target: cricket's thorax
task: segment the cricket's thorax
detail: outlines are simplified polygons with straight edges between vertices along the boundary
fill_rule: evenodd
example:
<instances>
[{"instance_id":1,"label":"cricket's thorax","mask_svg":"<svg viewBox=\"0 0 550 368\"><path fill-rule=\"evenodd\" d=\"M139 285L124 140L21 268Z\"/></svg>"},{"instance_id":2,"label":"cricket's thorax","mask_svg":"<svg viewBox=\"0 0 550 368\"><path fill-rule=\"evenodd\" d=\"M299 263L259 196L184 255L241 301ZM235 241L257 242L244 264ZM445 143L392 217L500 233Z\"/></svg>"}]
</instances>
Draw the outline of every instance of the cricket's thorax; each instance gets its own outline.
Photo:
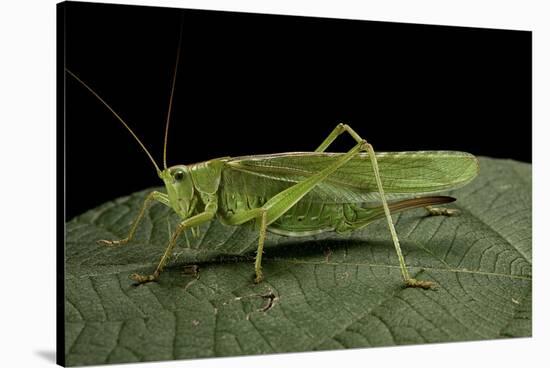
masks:
<instances>
[{"instance_id":1,"label":"cricket's thorax","mask_svg":"<svg viewBox=\"0 0 550 368\"><path fill-rule=\"evenodd\" d=\"M190 165L179 165L171 167L161 172L160 176L164 181L171 207L183 220L203 211L208 206L213 206L215 211L217 208L217 193L220 182L221 172L224 163L219 159L212 160Z\"/></svg>"}]
</instances>

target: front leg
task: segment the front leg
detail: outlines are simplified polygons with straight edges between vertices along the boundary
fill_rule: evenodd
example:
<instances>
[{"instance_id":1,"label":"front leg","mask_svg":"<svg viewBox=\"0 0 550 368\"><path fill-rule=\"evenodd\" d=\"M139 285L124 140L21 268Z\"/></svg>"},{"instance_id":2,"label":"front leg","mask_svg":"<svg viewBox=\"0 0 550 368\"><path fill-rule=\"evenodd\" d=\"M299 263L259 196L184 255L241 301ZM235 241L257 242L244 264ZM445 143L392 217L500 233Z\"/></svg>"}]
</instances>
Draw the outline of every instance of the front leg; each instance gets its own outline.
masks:
<instances>
[{"instance_id":1,"label":"front leg","mask_svg":"<svg viewBox=\"0 0 550 368\"><path fill-rule=\"evenodd\" d=\"M144 201L144 202L138 215L133 222L130 230L126 238L118 240L98 240L97 243L102 245L109 246L115 246L125 244L132 240L137 228L143 217L147 208L153 199L155 200L169 206L169 201L167 195L158 191L154 191L149 193Z\"/></svg>"},{"instance_id":2,"label":"front leg","mask_svg":"<svg viewBox=\"0 0 550 368\"><path fill-rule=\"evenodd\" d=\"M200 225L205 222L210 221L214 216L218 207L214 204L212 205L207 205L204 212L191 217L181 222L174 233L171 237L167 247L154 272L149 275L143 275L135 273L129 276L130 278L140 284L151 281L156 281L159 277L163 269L171 255L174 247L179 236L182 232L189 228L192 228Z\"/></svg>"}]
</instances>

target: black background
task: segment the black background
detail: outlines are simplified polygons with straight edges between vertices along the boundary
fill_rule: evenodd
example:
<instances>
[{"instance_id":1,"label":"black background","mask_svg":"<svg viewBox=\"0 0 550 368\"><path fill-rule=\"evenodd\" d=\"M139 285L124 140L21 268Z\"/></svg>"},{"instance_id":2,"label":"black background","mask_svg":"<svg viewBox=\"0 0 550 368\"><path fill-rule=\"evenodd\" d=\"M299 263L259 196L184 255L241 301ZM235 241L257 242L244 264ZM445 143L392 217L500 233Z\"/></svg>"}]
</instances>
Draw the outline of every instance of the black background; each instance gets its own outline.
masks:
<instances>
[{"instance_id":1,"label":"black background","mask_svg":"<svg viewBox=\"0 0 550 368\"><path fill-rule=\"evenodd\" d=\"M338 122L347 122L379 151L428 150L460 150L479 155L531 161L531 32L513 31L221 12L97 4L67 3L65 7L65 65L91 86L129 123L161 166L163 136L181 22L183 22L182 44L168 149L168 165L196 162L219 156L314 150ZM161 183L148 159L130 135L104 106L74 79L67 77L65 126L66 162L66 215L69 219L108 200ZM330 150L348 150L354 142L346 136Z\"/></svg>"}]
</instances>

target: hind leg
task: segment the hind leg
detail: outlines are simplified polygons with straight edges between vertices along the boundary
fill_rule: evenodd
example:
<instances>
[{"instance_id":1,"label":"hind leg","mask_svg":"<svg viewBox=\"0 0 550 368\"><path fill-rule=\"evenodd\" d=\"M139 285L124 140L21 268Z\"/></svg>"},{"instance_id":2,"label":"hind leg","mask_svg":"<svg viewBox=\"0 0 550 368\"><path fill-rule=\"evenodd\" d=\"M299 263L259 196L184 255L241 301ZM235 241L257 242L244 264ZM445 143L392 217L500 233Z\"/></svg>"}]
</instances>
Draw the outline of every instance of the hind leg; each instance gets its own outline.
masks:
<instances>
[{"instance_id":1,"label":"hind leg","mask_svg":"<svg viewBox=\"0 0 550 368\"><path fill-rule=\"evenodd\" d=\"M378 164L375 153L371 144L367 143L367 141L361 138L349 125L340 123L334 129L315 151L318 152L324 152L338 136L345 132L346 132L357 142L362 144L362 151L367 152L371 162L372 168L376 181L382 204L383 211L387 221L388 226L391 236L398 258L402 276L406 285L410 287L419 287L427 289L435 286L434 282L417 280L410 277L401 249L398 237L391 217L391 213L385 195L379 172Z\"/></svg>"}]
</instances>

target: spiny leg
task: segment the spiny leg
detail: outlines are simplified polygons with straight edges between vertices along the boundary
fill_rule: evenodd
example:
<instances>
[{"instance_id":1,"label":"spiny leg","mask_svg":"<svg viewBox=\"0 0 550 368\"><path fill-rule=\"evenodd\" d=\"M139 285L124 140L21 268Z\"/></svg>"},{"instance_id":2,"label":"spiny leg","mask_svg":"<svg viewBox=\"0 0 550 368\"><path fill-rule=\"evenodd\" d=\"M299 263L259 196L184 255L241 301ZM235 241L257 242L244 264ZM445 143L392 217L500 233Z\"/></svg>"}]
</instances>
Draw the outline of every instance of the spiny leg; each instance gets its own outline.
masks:
<instances>
[{"instance_id":1,"label":"spiny leg","mask_svg":"<svg viewBox=\"0 0 550 368\"><path fill-rule=\"evenodd\" d=\"M215 208L209 209L207 205L205 212L200 213L181 222L174 233L171 237L167 247L154 272L149 275L143 275L135 273L129 276L131 279L141 284L147 282L157 280L171 255L174 247L179 236L185 230L199 225L212 219L215 213Z\"/></svg>"},{"instance_id":2,"label":"spiny leg","mask_svg":"<svg viewBox=\"0 0 550 368\"><path fill-rule=\"evenodd\" d=\"M126 244L127 242L131 241L134 235L139 224L143 218L146 210L150 203L154 200L158 201L164 204L169 204L166 194L156 191L152 191L154 192L149 193L144 201L142 206L138 215L134 220L131 227L127 237L119 240L98 240L97 243L108 246L114 246Z\"/></svg>"},{"instance_id":3,"label":"spiny leg","mask_svg":"<svg viewBox=\"0 0 550 368\"><path fill-rule=\"evenodd\" d=\"M262 267L261 266L263 251L267 228L267 211L262 209L259 219L260 222L259 239L255 262L255 272L256 274L255 283L260 283L263 279Z\"/></svg>"},{"instance_id":4,"label":"spiny leg","mask_svg":"<svg viewBox=\"0 0 550 368\"><path fill-rule=\"evenodd\" d=\"M198 279L199 277L199 266L195 264L190 264L192 265L187 265L183 266L183 270L182 275L191 275L196 278ZM187 248L190 248L191 246L188 239L186 230L182 232L185 238L186 242ZM168 237L170 238L172 237L172 233L170 223L170 222L167 218L168 232Z\"/></svg>"},{"instance_id":5,"label":"spiny leg","mask_svg":"<svg viewBox=\"0 0 550 368\"><path fill-rule=\"evenodd\" d=\"M407 286L413 287L430 288L435 285L433 282L417 280L410 277L401 249L398 237L393 223L381 180L377 160L372 145L362 138L348 125L340 123L321 144L316 150L318 152L323 152L338 136L344 132L348 132L357 142L363 142L371 162L377 185L390 232L398 258L402 275L403 278Z\"/></svg>"}]
</instances>

